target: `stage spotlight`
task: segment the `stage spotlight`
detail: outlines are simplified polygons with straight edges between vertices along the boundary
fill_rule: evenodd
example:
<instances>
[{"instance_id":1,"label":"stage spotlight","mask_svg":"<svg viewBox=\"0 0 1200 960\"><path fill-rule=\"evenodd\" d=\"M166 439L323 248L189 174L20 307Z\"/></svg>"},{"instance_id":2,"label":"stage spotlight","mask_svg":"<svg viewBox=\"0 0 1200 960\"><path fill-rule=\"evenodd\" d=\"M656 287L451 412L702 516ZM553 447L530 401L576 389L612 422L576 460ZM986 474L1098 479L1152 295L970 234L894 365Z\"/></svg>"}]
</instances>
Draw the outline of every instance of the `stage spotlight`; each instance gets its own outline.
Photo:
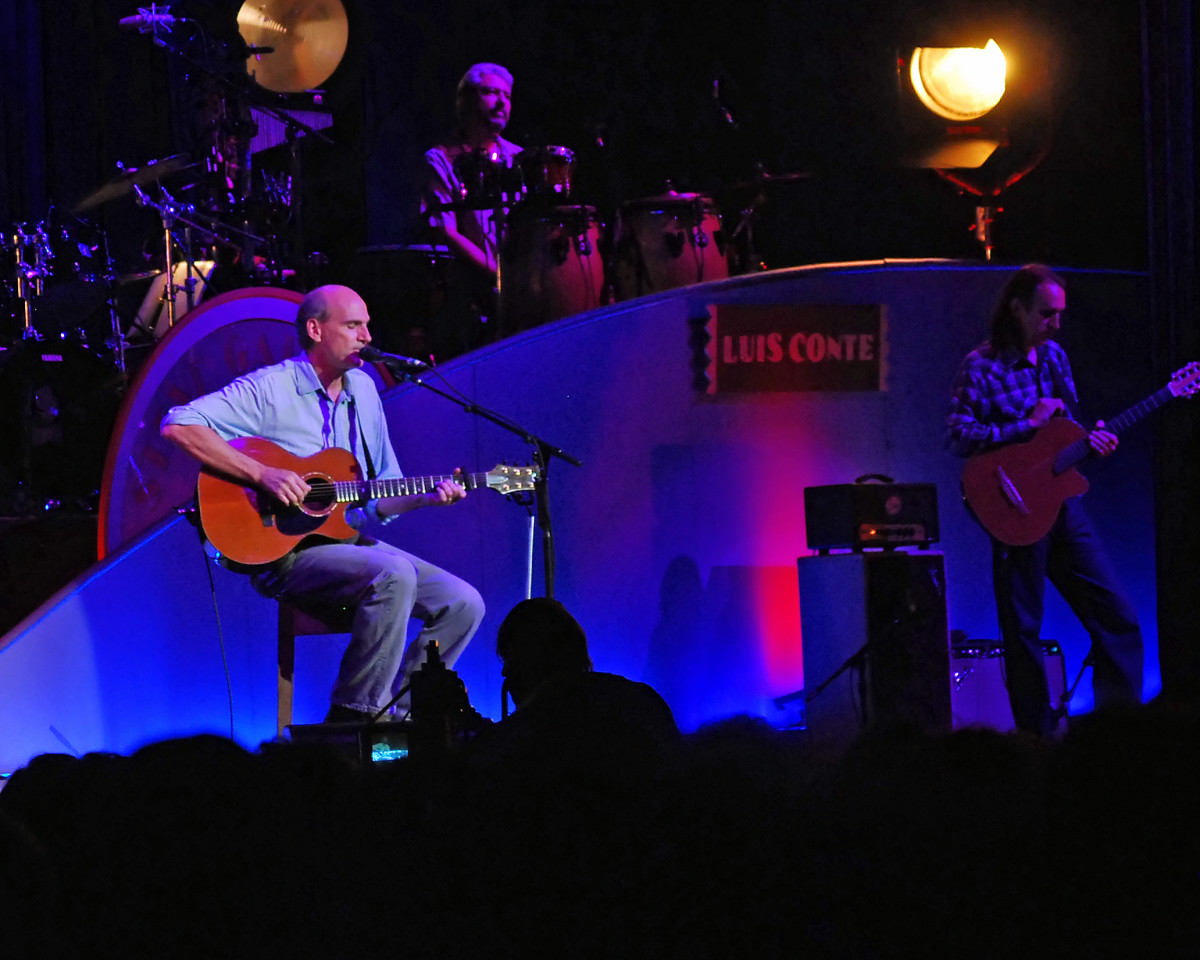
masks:
<instances>
[{"instance_id":1,"label":"stage spotlight","mask_svg":"<svg viewBox=\"0 0 1200 960\"><path fill-rule=\"evenodd\" d=\"M972 193L997 194L1030 170L1046 151L1053 126L1054 86L1053 66L1061 60L1054 35L1048 27L1028 20L1005 24L993 20L986 24L908 25L909 43L897 45L895 80L902 140L901 157L904 165L960 173Z\"/></svg>"},{"instance_id":2,"label":"stage spotlight","mask_svg":"<svg viewBox=\"0 0 1200 960\"><path fill-rule=\"evenodd\" d=\"M895 79L900 137L899 154L901 165L932 170L963 193L978 197L972 229L989 259L992 251L992 226L1000 209L996 198L1037 166L1049 149L1055 124L1055 67L1063 60L1052 24L1030 14L1003 22L994 16L985 22L970 22L961 18L938 22L910 19L896 48Z\"/></svg>"},{"instance_id":3,"label":"stage spotlight","mask_svg":"<svg viewBox=\"0 0 1200 960\"><path fill-rule=\"evenodd\" d=\"M989 39L985 47L958 47L950 48L918 47L913 50L910 60L910 81L917 96L926 107L944 119L961 122L982 118L999 103L1005 92L1006 64L1004 54L994 39Z\"/></svg>"}]
</instances>

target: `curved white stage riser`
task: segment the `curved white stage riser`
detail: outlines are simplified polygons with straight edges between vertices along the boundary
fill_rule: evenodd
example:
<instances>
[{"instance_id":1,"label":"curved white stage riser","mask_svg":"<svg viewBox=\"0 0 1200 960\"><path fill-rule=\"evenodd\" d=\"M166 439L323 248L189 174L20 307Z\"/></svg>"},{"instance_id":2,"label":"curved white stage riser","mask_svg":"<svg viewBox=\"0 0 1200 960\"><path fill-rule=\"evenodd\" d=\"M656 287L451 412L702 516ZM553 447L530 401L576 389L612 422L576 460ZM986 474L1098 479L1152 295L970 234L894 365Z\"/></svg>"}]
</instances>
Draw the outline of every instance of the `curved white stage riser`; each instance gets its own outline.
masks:
<instances>
[{"instance_id":1,"label":"curved white stage riser","mask_svg":"<svg viewBox=\"0 0 1200 960\"><path fill-rule=\"evenodd\" d=\"M957 502L958 462L940 450L951 376L960 357L985 336L989 307L1010 268L923 261L795 269L715 282L608 307L542 327L443 366L445 379L482 406L496 410L583 461L579 469L556 459L549 470L557 561L556 594L587 628L597 668L651 681L666 695L684 729L736 711L782 719L771 700L803 686L795 559L807 553L802 489L874 473L938 486L950 627L980 639L996 637L987 542ZM78 750L127 750L141 742L198 731L229 732L229 707L207 571L190 525L172 522L114 556L9 635L0 657L0 768L10 769L35 753L64 749L54 730ZM883 304L886 315L887 390L875 393L777 394L725 399L702 398L693 385L687 320L713 303ZM458 665L478 709L497 717L501 692L494 633L505 611L524 596L529 532L524 508L483 491L453 509L419 511L387 527L383 535L477 583L490 609L485 625ZM1067 271L1071 309L1061 338L1072 355L1086 408L1096 416L1112 415L1157 388L1150 369L1144 275ZM1095 470L1088 501L1142 616L1150 647L1147 694L1157 688L1150 428L1129 432L1118 457ZM414 385L402 385L384 396L393 438L406 471L417 474L528 459L519 438ZM274 717L274 610L232 573L213 571L233 692L235 737L250 745L272 736ZM336 639L300 640L296 720L311 723L322 716L341 645ZM1072 678L1086 652L1086 636L1054 596L1043 635L1063 642ZM540 536L533 567L534 594L543 592Z\"/></svg>"}]
</instances>

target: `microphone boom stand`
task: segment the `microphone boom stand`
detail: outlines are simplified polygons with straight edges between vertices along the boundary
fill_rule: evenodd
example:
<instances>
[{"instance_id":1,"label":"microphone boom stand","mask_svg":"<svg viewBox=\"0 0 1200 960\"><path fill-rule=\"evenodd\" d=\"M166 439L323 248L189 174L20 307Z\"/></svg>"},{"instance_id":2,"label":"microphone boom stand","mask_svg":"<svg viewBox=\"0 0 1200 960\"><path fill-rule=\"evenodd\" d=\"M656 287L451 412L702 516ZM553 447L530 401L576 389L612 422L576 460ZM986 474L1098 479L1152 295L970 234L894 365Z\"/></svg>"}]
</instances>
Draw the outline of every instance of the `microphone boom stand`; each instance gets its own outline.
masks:
<instances>
[{"instance_id":1,"label":"microphone boom stand","mask_svg":"<svg viewBox=\"0 0 1200 960\"><path fill-rule=\"evenodd\" d=\"M454 395L428 383L406 365L386 360L382 361L396 377L416 384L462 407L464 411L489 421L518 436L531 446L533 460L538 470L534 488L534 497L537 521L542 533L545 596L552 599L554 595L555 557L551 513L547 481L550 462L555 456L576 467L583 465L578 459L498 413L483 407L467 399Z\"/></svg>"}]
</instances>

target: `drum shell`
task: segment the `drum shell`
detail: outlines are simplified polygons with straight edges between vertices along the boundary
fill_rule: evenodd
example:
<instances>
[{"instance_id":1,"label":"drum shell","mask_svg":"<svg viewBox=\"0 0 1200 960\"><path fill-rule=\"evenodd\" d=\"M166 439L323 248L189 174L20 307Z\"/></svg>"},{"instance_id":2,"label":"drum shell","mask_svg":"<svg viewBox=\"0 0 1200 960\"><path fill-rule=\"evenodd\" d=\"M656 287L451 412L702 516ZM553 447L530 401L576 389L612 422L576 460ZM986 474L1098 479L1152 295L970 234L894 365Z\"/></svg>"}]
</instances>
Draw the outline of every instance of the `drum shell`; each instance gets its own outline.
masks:
<instances>
[{"instance_id":1,"label":"drum shell","mask_svg":"<svg viewBox=\"0 0 1200 960\"><path fill-rule=\"evenodd\" d=\"M10 232L4 267L8 294L25 302L11 311L24 319L26 303L32 330L46 338L69 337L100 340L105 336L109 287L108 263L98 229L82 220L66 223L43 222L32 228L24 224Z\"/></svg>"},{"instance_id":2,"label":"drum shell","mask_svg":"<svg viewBox=\"0 0 1200 960\"><path fill-rule=\"evenodd\" d=\"M107 449L119 405L122 376L109 359L83 345L64 341L25 340L0 353L0 469L8 480L17 481L28 496L48 500L86 499L99 489Z\"/></svg>"},{"instance_id":3,"label":"drum shell","mask_svg":"<svg viewBox=\"0 0 1200 960\"><path fill-rule=\"evenodd\" d=\"M166 296L167 278L165 270L151 279L136 314L134 323L129 332L130 339L135 340L150 338L157 340L165 336L172 329L171 314L167 307ZM215 265L213 261L200 260L191 262L191 270L187 261L175 262L172 267L172 281L175 287L173 322L178 323L188 312L188 297L187 282L193 282L192 307L198 306L204 297L206 287Z\"/></svg>"},{"instance_id":4,"label":"drum shell","mask_svg":"<svg viewBox=\"0 0 1200 960\"><path fill-rule=\"evenodd\" d=\"M508 164L500 154L488 154L469 152L454 156L452 163L455 177L459 185L459 199L467 204L483 205L517 199L523 192L521 170Z\"/></svg>"},{"instance_id":5,"label":"drum shell","mask_svg":"<svg viewBox=\"0 0 1200 960\"><path fill-rule=\"evenodd\" d=\"M617 231L617 251L614 278L618 299L625 299L729 276L725 239L717 206L711 198L698 194L679 194L631 201L622 205L619 211Z\"/></svg>"},{"instance_id":6,"label":"drum shell","mask_svg":"<svg viewBox=\"0 0 1200 960\"><path fill-rule=\"evenodd\" d=\"M559 146L525 148L517 157L522 174L527 199L548 201L560 203L571 198L575 159L574 152L568 148Z\"/></svg>"},{"instance_id":7,"label":"drum shell","mask_svg":"<svg viewBox=\"0 0 1200 960\"><path fill-rule=\"evenodd\" d=\"M518 208L510 218L501 264L501 308L505 328L511 332L592 309L602 304L605 291L604 268L601 247L601 226L592 206L559 206L542 209Z\"/></svg>"}]
</instances>

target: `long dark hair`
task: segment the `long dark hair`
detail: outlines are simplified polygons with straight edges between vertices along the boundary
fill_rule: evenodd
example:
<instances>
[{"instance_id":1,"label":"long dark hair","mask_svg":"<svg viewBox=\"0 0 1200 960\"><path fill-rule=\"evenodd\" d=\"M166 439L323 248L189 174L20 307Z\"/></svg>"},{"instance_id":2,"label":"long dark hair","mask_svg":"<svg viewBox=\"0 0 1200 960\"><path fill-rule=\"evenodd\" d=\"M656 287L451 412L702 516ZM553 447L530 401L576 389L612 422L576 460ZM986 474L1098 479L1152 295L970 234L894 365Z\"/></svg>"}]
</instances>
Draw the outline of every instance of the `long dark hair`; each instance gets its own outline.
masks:
<instances>
[{"instance_id":1,"label":"long dark hair","mask_svg":"<svg viewBox=\"0 0 1200 960\"><path fill-rule=\"evenodd\" d=\"M1065 284L1055 272L1045 265L1034 263L1022 267L1011 276L1000 294L992 314L991 323L991 343L996 352L1011 348L1019 351L1027 349L1026 332L1013 313L1012 302L1017 300L1027 307L1031 304L1036 290L1043 284L1053 284L1065 289Z\"/></svg>"}]
</instances>

